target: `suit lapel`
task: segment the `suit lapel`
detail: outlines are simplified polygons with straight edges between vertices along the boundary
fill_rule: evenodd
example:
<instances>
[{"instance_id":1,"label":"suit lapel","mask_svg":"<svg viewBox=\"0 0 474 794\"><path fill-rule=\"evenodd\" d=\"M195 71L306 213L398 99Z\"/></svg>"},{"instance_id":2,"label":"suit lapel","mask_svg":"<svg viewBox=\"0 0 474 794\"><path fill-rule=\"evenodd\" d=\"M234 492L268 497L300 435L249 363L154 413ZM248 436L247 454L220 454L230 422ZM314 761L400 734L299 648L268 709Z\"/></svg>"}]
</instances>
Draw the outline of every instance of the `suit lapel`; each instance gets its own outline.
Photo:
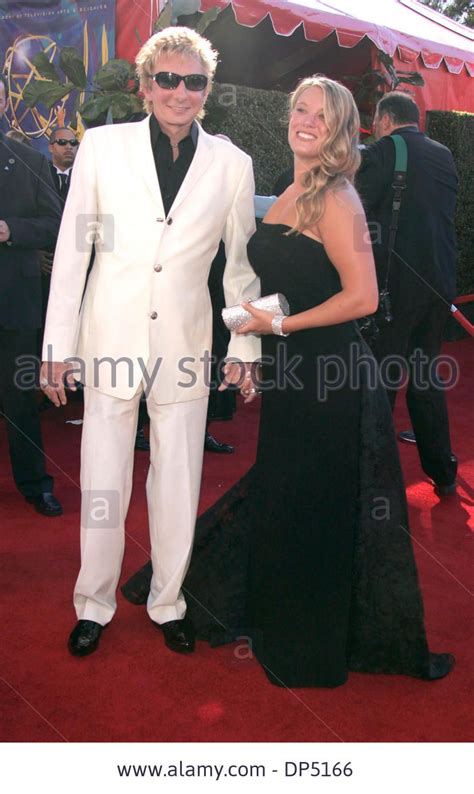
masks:
<instances>
[{"instance_id":1,"label":"suit lapel","mask_svg":"<svg viewBox=\"0 0 474 794\"><path fill-rule=\"evenodd\" d=\"M138 129L133 130L134 135L133 140L133 147L130 153L131 164L133 169L136 173L140 173L147 188L159 206L164 217L164 212L162 198L151 145L150 132L150 116L145 119L132 125Z\"/></svg>"},{"instance_id":2,"label":"suit lapel","mask_svg":"<svg viewBox=\"0 0 474 794\"><path fill-rule=\"evenodd\" d=\"M212 138L199 127L198 141L195 154L184 180L170 210L171 214L185 199L206 172L212 160L212 149L211 142Z\"/></svg>"}]
</instances>

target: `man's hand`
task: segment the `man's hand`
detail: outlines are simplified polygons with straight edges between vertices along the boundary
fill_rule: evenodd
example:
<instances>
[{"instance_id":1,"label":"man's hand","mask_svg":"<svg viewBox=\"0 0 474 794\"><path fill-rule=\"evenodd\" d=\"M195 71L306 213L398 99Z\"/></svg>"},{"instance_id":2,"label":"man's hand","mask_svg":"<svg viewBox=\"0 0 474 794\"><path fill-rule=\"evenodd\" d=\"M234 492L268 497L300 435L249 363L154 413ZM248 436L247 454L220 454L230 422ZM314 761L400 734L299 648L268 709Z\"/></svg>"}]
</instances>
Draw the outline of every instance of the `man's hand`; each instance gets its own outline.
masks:
<instances>
[{"instance_id":1,"label":"man's hand","mask_svg":"<svg viewBox=\"0 0 474 794\"><path fill-rule=\"evenodd\" d=\"M228 361L223 368L225 378L218 390L223 391L230 385L238 385L240 388L240 394L244 397L244 403L250 403L256 398L259 393L260 377L260 364L257 362L250 363Z\"/></svg>"},{"instance_id":2,"label":"man's hand","mask_svg":"<svg viewBox=\"0 0 474 794\"><path fill-rule=\"evenodd\" d=\"M40 268L42 273L46 275L50 275L52 271L53 262L54 258L54 254L43 250L39 251Z\"/></svg>"},{"instance_id":3,"label":"man's hand","mask_svg":"<svg viewBox=\"0 0 474 794\"><path fill-rule=\"evenodd\" d=\"M72 391L76 391L76 387L72 371L69 364L62 362L43 362L40 373L40 384L41 388L45 394L53 403L57 407L67 404L67 399L65 385Z\"/></svg>"},{"instance_id":4,"label":"man's hand","mask_svg":"<svg viewBox=\"0 0 474 794\"><path fill-rule=\"evenodd\" d=\"M7 223L3 220L0 220L0 243L2 243L8 241L10 237L10 230Z\"/></svg>"}]
</instances>

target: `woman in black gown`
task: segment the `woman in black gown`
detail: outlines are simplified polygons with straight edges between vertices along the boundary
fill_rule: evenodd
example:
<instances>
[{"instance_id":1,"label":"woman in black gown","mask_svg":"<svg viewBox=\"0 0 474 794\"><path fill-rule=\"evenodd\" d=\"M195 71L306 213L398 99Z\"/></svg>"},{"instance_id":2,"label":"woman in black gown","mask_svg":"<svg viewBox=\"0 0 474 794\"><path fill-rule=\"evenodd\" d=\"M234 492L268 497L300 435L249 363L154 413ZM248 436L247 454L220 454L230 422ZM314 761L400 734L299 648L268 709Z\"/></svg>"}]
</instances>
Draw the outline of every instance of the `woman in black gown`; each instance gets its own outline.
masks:
<instances>
[{"instance_id":1,"label":"woman in black gown","mask_svg":"<svg viewBox=\"0 0 474 794\"><path fill-rule=\"evenodd\" d=\"M346 681L349 670L406 674L428 679L441 678L452 668L453 656L428 652L422 604L408 526L405 496L388 401L378 381L373 357L359 335L355 319L375 311L378 299L376 276L363 210L352 182L358 166L358 113L349 90L324 76L302 80L292 97L288 140L295 156L295 180L271 208L249 245L249 259L262 283L262 294L283 293L289 301L291 316L276 321L272 314L246 305L253 318L240 332L262 334L263 347L261 424L256 464L246 477L198 520L195 549L183 590L199 636L215 644L245 636L271 682L283 686L338 686ZM146 597L149 574L147 565L122 588L126 596L138 603ZM247 400L254 398L258 383L245 381L241 390Z\"/></svg>"}]
</instances>

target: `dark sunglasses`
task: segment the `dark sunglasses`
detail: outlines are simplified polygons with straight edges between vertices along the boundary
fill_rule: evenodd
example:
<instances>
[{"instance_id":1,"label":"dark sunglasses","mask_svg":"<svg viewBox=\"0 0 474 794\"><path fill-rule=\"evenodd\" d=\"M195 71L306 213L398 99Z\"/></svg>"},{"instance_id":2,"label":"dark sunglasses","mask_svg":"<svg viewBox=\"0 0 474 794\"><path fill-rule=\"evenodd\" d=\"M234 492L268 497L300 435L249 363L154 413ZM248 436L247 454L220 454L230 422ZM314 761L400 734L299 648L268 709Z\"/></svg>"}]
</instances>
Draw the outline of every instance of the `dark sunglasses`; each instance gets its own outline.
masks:
<instances>
[{"instance_id":1,"label":"dark sunglasses","mask_svg":"<svg viewBox=\"0 0 474 794\"><path fill-rule=\"evenodd\" d=\"M69 144L70 146L75 147L79 146L79 141L76 139L70 139L72 140L60 138L52 142L52 144L57 144L63 147Z\"/></svg>"},{"instance_id":2,"label":"dark sunglasses","mask_svg":"<svg viewBox=\"0 0 474 794\"><path fill-rule=\"evenodd\" d=\"M150 76L157 83L159 87L168 90L175 90L179 85L181 81L183 81L187 90L196 92L204 90L208 83L208 78L202 74L191 74L183 76L175 73L162 71Z\"/></svg>"}]
</instances>

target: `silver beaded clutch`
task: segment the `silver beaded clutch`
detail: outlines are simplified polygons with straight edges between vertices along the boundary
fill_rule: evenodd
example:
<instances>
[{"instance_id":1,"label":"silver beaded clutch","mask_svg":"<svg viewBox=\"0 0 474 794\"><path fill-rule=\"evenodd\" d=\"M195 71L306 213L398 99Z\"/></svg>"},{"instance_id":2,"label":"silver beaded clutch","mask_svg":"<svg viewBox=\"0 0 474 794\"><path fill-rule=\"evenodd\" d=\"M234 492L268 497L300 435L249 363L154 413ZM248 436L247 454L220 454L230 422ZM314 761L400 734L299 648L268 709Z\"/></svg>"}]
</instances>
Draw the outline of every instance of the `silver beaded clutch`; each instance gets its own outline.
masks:
<instances>
[{"instance_id":1,"label":"silver beaded clutch","mask_svg":"<svg viewBox=\"0 0 474 794\"><path fill-rule=\"evenodd\" d=\"M247 301L257 308L277 314L288 316L290 311L288 302L285 296L279 292L274 294ZM226 326L232 333L248 322L251 318L251 314L248 312L239 304L222 310L222 317Z\"/></svg>"}]
</instances>

